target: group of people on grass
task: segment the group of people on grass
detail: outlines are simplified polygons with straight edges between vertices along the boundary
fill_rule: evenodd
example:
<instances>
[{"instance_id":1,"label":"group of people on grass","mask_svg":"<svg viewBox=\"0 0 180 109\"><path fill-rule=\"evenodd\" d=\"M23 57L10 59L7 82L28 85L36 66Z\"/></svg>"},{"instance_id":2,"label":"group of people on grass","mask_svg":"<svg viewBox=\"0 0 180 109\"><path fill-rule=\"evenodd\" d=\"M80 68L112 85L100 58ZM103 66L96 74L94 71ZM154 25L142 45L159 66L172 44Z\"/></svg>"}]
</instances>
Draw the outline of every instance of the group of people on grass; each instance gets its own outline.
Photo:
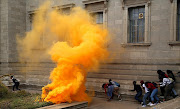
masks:
<instances>
[{"instance_id":1,"label":"group of people on grass","mask_svg":"<svg viewBox=\"0 0 180 109\"><path fill-rule=\"evenodd\" d=\"M141 104L142 104L142 107L146 107L148 105L153 106L159 103L160 103L159 97L157 96L158 94L158 88L160 88L161 92L161 93L160 97L163 98L163 101L166 101L168 96L170 95L175 98L175 97L179 96L178 95L174 88L174 85L176 81L175 77L172 71L170 70L166 70L167 74L164 72L160 70L157 70L158 78L159 78L159 82L152 82L146 81L146 82L142 80L140 81L140 85L136 84L136 81L133 81L134 89L129 91L135 91L138 93L135 95L135 99ZM118 92L120 86L120 84L118 88L118 83L115 82L110 79L109 82L110 83L104 84L102 86L107 94L108 98L108 101L112 99L113 99L113 94L117 95L120 100L122 100L122 98ZM142 96L142 92L144 89L145 93L142 100L140 97ZM150 101L149 102L147 105L146 101ZM180 73L179 71L178 74ZM106 90L107 88L107 92Z\"/></svg>"}]
</instances>

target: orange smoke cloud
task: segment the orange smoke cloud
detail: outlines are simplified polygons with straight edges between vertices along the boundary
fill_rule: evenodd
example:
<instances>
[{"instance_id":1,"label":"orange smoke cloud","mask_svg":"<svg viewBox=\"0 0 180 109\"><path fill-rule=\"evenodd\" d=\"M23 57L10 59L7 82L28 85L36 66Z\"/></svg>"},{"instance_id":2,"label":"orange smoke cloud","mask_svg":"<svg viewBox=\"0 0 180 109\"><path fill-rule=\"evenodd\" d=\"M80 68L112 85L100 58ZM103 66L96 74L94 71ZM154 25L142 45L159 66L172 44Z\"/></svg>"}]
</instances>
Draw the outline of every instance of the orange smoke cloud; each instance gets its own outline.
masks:
<instances>
[{"instance_id":1,"label":"orange smoke cloud","mask_svg":"<svg viewBox=\"0 0 180 109\"><path fill-rule=\"evenodd\" d=\"M78 7L72 9L69 15L63 14L56 10L50 10L48 4L41 7L39 12L36 13L34 20L33 26L33 30L29 32L25 39L21 39L19 42L27 45L23 47L28 47L29 50L33 45L29 46L28 37L30 41L31 37L37 36L33 39L36 39L35 44L39 45L38 44L42 33L48 33L44 37L47 47L48 54L50 54L53 61L57 63L57 67L51 72L50 77L51 83L46 86L42 88L42 99L47 102L49 101L55 103L67 102L78 101L89 101L90 99L85 92L86 88L85 85L87 72L98 67L99 63L107 59L108 53L106 47L108 40L107 35L108 37L108 31L102 28L93 22L93 18L84 10ZM45 17L47 18L42 18ZM41 24L42 21L42 26Z\"/></svg>"}]
</instances>

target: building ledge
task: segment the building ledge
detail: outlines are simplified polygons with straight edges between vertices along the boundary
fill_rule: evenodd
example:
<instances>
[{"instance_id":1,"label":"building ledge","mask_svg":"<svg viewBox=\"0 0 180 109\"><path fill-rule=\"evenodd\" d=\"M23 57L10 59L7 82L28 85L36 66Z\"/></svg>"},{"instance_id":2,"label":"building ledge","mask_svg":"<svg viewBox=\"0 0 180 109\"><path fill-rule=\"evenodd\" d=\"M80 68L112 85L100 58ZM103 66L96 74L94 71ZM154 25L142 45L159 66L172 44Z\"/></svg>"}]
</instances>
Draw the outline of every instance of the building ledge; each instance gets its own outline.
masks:
<instances>
[{"instance_id":1,"label":"building ledge","mask_svg":"<svg viewBox=\"0 0 180 109\"><path fill-rule=\"evenodd\" d=\"M124 43L120 44L122 45L122 47L135 46L151 46L152 43L148 42L144 43Z\"/></svg>"},{"instance_id":2,"label":"building ledge","mask_svg":"<svg viewBox=\"0 0 180 109\"><path fill-rule=\"evenodd\" d=\"M83 2L83 4L90 4L100 2L107 2L109 0L86 0L81 2Z\"/></svg>"},{"instance_id":3,"label":"building ledge","mask_svg":"<svg viewBox=\"0 0 180 109\"><path fill-rule=\"evenodd\" d=\"M170 41L168 44L171 46L180 46L180 41Z\"/></svg>"}]
</instances>

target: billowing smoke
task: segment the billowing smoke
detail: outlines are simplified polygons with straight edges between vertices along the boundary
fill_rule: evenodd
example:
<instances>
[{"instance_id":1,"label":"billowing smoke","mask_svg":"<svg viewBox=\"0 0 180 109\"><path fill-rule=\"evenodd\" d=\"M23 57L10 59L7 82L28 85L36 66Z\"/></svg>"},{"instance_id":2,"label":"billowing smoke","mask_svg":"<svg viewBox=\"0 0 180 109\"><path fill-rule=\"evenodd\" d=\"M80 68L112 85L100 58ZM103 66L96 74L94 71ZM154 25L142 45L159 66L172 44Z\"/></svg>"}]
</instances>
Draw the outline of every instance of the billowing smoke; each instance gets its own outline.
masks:
<instances>
[{"instance_id":1,"label":"billowing smoke","mask_svg":"<svg viewBox=\"0 0 180 109\"><path fill-rule=\"evenodd\" d=\"M40 56L42 60L47 59L50 54L52 61L58 65L53 70L50 75L51 83L42 88L42 99L45 101L49 101L55 103L67 102L78 101L89 101L90 99L85 92L86 88L85 85L87 72L93 69L98 68L99 63L107 60L108 52L106 48L108 39L108 31L99 26L93 22L93 18L84 10L79 7L76 7L71 10L70 14L64 14L58 10L54 10L50 7L49 3L45 3L44 5L40 7L38 11L36 12L33 20L32 29L29 33L28 31L24 38L17 38L18 46L22 48L19 51L19 56L21 60L34 60L38 61L39 57L35 54L33 54L32 49L35 48L41 48L45 49L43 53Z\"/></svg>"}]
</instances>

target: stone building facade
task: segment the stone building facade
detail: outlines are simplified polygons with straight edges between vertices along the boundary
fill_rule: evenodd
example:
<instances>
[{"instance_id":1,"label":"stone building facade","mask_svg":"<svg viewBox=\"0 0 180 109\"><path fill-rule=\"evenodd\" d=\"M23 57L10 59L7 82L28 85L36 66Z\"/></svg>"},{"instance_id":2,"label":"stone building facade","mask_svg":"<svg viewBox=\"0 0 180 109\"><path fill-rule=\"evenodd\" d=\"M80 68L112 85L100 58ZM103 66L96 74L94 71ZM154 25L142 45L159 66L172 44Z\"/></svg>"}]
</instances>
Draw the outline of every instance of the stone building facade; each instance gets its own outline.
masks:
<instances>
[{"instance_id":1,"label":"stone building facade","mask_svg":"<svg viewBox=\"0 0 180 109\"><path fill-rule=\"evenodd\" d=\"M97 16L96 22L109 29L112 39L108 44L108 48L110 52L110 61L101 65L98 72L89 72L86 85L87 85L87 89L93 86L95 91L102 91L101 87L102 83L108 82L109 78L118 82L121 84L121 93L126 94L133 94L133 93L126 91L133 88L132 83L134 80L138 81L142 80L149 81L158 81L156 70L160 69L164 71L168 69L173 71L175 75L180 69L180 52L179 17L179 0L51 0L52 2L51 7L58 7L68 12L73 7L81 7L87 10L90 14L93 13ZM18 34L23 35L27 31L31 30L31 17L33 13L45 0L0 0L0 68L0 75L9 73L13 73L16 77L20 79L22 84L40 86L45 86L48 82L49 73L55 65L50 61L38 63L19 63L18 58L15 35ZM180 94L180 79L176 76L177 80L176 88ZM3 82L9 85L8 79L4 79Z\"/></svg>"}]
</instances>

